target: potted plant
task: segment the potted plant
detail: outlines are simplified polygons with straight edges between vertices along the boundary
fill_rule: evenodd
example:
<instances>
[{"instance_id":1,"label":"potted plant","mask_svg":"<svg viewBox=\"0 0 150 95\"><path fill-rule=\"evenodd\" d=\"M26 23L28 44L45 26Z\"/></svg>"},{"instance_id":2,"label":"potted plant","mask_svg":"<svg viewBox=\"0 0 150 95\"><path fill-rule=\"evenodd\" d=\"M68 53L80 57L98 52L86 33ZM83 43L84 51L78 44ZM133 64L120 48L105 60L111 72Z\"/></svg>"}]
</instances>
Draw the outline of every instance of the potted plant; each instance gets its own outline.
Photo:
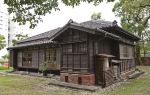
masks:
<instances>
[{"instance_id":1,"label":"potted plant","mask_svg":"<svg viewBox=\"0 0 150 95\"><path fill-rule=\"evenodd\" d=\"M39 65L39 72L40 70L43 74L43 76L47 76L48 64L48 62L47 61L43 62L43 63Z\"/></svg>"}]
</instances>

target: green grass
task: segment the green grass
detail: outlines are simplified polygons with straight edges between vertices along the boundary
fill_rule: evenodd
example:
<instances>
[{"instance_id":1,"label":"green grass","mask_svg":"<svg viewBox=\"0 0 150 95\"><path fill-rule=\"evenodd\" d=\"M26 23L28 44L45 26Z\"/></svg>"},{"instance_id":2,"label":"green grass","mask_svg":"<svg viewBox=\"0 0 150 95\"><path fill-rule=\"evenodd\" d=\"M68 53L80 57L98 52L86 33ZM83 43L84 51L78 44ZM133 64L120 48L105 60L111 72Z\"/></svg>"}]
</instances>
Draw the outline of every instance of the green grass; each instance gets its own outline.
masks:
<instances>
[{"instance_id":1,"label":"green grass","mask_svg":"<svg viewBox=\"0 0 150 95\"><path fill-rule=\"evenodd\" d=\"M150 95L150 67L148 66L139 66L141 67L137 67L146 73L140 77L136 79L128 80L127 83L124 84L120 86L116 89L112 91L112 90L109 91L104 94L109 95Z\"/></svg>"},{"instance_id":2,"label":"green grass","mask_svg":"<svg viewBox=\"0 0 150 95\"><path fill-rule=\"evenodd\" d=\"M8 68L0 66L0 72L8 72L13 70L13 68L11 67Z\"/></svg>"},{"instance_id":3,"label":"green grass","mask_svg":"<svg viewBox=\"0 0 150 95\"><path fill-rule=\"evenodd\" d=\"M48 84L51 79L47 78L32 77L19 75L0 75L0 95L150 95L150 67L146 66L141 66L139 67L138 68L146 72L144 74L140 77L136 79L129 80L121 85L116 87L112 89L109 88L109 87L102 90L99 90L95 92L91 92L79 90L73 90L66 88L54 86L49 86Z\"/></svg>"}]
</instances>

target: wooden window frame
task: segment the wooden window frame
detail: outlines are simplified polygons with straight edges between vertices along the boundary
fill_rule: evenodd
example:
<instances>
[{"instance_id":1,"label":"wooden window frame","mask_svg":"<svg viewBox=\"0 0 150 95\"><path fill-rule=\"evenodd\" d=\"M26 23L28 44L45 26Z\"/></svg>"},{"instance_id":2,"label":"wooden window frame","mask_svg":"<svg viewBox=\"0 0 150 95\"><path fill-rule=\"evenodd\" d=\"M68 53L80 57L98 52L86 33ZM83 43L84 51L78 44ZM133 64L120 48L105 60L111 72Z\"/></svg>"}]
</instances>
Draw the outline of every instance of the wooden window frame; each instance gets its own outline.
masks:
<instances>
[{"instance_id":1,"label":"wooden window frame","mask_svg":"<svg viewBox=\"0 0 150 95\"><path fill-rule=\"evenodd\" d=\"M24 50L22 53L22 66L25 67L32 67L32 50ZM29 57L29 55L30 55L30 56Z\"/></svg>"},{"instance_id":2,"label":"wooden window frame","mask_svg":"<svg viewBox=\"0 0 150 95\"><path fill-rule=\"evenodd\" d=\"M45 58L44 58L46 62L50 63L51 64L55 64L56 62L56 49L52 48L46 48L45 51L44 56L45 54Z\"/></svg>"}]
</instances>

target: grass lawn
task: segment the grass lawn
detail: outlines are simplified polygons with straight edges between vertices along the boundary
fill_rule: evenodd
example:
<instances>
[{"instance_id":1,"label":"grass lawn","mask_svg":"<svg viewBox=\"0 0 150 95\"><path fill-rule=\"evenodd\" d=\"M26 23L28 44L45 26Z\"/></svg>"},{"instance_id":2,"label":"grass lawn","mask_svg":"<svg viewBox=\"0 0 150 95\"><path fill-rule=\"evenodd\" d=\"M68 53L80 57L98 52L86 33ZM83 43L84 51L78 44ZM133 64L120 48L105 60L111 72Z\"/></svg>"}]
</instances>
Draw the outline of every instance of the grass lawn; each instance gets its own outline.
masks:
<instances>
[{"instance_id":1,"label":"grass lawn","mask_svg":"<svg viewBox=\"0 0 150 95\"><path fill-rule=\"evenodd\" d=\"M140 77L136 79L128 80L128 81L124 83L119 86L115 86L114 88L109 87L102 90L103 89L100 89L95 92L91 92L79 90L77 90L66 88L54 86L51 86L47 85L50 80L51 82L51 79L45 78L40 78L27 76L19 75L0 75L0 95L150 95L150 67L142 66L141 67L137 67L139 68L146 72L145 74L144 74Z\"/></svg>"},{"instance_id":2,"label":"grass lawn","mask_svg":"<svg viewBox=\"0 0 150 95\"><path fill-rule=\"evenodd\" d=\"M8 68L0 66L0 72L8 72L13 70L13 68L11 67Z\"/></svg>"},{"instance_id":3,"label":"grass lawn","mask_svg":"<svg viewBox=\"0 0 150 95\"><path fill-rule=\"evenodd\" d=\"M127 83L124 84L118 87L118 89L116 89L113 91L111 90L104 94L109 95L150 95L150 66L139 66L141 67L137 67L146 73L144 74L138 78L136 79L128 80Z\"/></svg>"}]
</instances>

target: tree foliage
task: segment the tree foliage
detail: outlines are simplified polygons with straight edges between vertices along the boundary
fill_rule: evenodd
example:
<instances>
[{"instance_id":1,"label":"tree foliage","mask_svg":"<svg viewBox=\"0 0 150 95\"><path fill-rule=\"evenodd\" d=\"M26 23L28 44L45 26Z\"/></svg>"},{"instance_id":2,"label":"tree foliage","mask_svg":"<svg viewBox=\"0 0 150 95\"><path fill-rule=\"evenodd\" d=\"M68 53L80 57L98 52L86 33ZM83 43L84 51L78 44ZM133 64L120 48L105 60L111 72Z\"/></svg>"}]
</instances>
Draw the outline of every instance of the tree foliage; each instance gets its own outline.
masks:
<instances>
[{"instance_id":1,"label":"tree foliage","mask_svg":"<svg viewBox=\"0 0 150 95\"><path fill-rule=\"evenodd\" d=\"M142 41L148 38L149 40L149 31L148 33L149 27L150 11L150 0L120 0L120 1L116 3L113 9L114 13L115 11L116 16L120 17L121 19L121 26L125 29L137 35L141 38ZM141 43L137 43L137 59L138 57L140 61L140 49L143 47L141 47ZM142 62L139 62L139 63L140 64Z\"/></svg>"},{"instance_id":2,"label":"tree foliage","mask_svg":"<svg viewBox=\"0 0 150 95\"><path fill-rule=\"evenodd\" d=\"M116 3L113 9L114 13L115 11L116 16L120 17L121 19L121 23L122 27L136 34L140 37L142 37L142 32L146 32L145 31L149 26L147 25L149 25L148 21L150 18L150 0L120 0L120 1Z\"/></svg>"},{"instance_id":3,"label":"tree foliage","mask_svg":"<svg viewBox=\"0 0 150 95\"><path fill-rule=\"evenodd\" d=\"M94 13L91 15L91 19L94 20L100 20L101 18L101 13L99 11L98 13Z\"/></svg>"},{"instance_id":4,"label":"tree foliage","mask_svg":"<svg viewBox=\"0 0 150 95\"><path fill-rule=\"evenodd\" d=\"M58 11L56 10L60 10L59 7L59 3L61 2L67 6L71 6L73 7L78 6L81 2L85 2L92 3L95 5L97 5L103 1L108 1L106 2L115 1L113 0L4 0L4 3L8 5L9 6L8 11L10 14L14 14L13 19L13 21L17 22L21 25L25 25L28 21L30 24L30 28L35 28L33 27L37 26L38 22L43 20L42 19L41 17L46 15L47 13L51 13L52 11L53 10Z\"/></svg>"},{"instance_id":5,"label":"tree foliage","mask_svg":"<svg viewBox=\"0 0 150 95\"><path fill-rule=\"evenodd\" d=\"M18 41L22 40L28 37L28 34L23 34L23 32L16 34L15 39L12 40L13 46L15 46L17 42Z\"/></svg>"},{"instance_id":6,"label":"tree foliage","mask_svg":"<svg viewBox=\"0 0 150 95\"><path fill-rule=\"evenodd\" d=\"M4 36L0 34L0 50L4 48L6 45L5 37Z\"/></svg>"}]
</instances>

